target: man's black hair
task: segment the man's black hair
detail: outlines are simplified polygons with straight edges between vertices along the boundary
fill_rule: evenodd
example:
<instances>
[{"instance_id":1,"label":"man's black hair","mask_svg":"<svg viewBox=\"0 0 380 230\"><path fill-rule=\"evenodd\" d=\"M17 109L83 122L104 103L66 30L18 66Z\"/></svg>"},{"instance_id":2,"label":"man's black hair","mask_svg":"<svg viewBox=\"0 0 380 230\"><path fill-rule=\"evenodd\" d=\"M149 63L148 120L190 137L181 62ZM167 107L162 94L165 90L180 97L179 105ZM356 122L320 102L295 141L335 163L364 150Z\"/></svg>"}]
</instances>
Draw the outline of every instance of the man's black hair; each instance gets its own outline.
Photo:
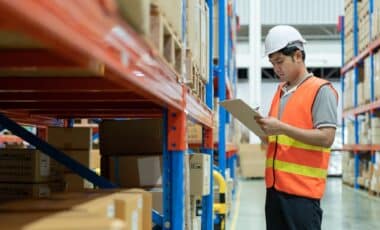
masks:
<instances>
[{"instance_id":1,"label":"man's black hair","mask_svg":"<svg viewBox=\"0 0 380 230\"><path fill-rule=\"evenodd\" d=\"M299 50L301 52L303 61L305 62L306 55L304 51L305 50L300 50L298 47L294 46L288 46L278 51L279 52L286 56L291 56L293 58L295 54L296 51Z\"/></svg>"}]
</instances>

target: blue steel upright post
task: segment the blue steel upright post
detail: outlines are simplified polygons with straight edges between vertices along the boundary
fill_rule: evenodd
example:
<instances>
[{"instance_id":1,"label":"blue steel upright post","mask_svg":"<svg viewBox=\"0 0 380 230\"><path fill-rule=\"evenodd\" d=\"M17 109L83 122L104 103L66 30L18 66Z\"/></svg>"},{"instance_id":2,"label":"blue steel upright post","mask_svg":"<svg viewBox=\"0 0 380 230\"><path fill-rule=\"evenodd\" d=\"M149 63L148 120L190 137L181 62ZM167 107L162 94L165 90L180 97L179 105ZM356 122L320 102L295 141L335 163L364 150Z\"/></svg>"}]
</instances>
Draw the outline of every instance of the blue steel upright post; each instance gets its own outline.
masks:
<instances>
[{"instance_id":1,"label":"blue steel upright post","mask_svg":"<svg viewBox=\"0 0 380 230\"><path fill-rule=\"evenodd\" d=\"M358 0L353 0L354 6L354 12L353 24L354 26L353 30L354 50L354 57L358 56L359 52L358 41ZM358 105L358 92L359 74L359 70L358 65L354 66L354 107L355 109ZM355 178L354 179L354 186L357 190L358 186L359 166L359 154L355 150L354 155L354 160L355 164L354 173ZM359 144L359 127L358 116L359 115L355 114L355 120L354 124L355 128L355 144Z\"/></svg>"},{"instance_id":2,"label":"blue steel upright post","mask_svg":"<svg viewBox=\"0 0 380 230\"><path fill-rule=\"evenodd\" d=\"M220 0L218 8L219 14L219 57L218 64L219 68L218 83L218 90L219 100L222 101L226 99L226 85L225 81L226 71L225 57L226 59L225 51L226 35L225 37L226 23L226 0ZM218 155L219 167L223 176L225 176L226 163L225 142L225 130L226 116L226 112L224 108L220 106L219 109L219 132L218 151Z\"/></svg>"},{"instance_id":3,"label":"blue steel upright post","mask_svg":"<svg viewBox=\"0 0 380 230\"><path fill-rule=\"evenodd\" d=\"M341 21L341 28L340 26L341 32L340 30L341 36L341 61L343 67L345 63L345 54L344 56L345 50L345 26L344 28L345 22L344 24L345 19L344 16L342 16L340 17ZM341 135L342 141L342 145L346 144L345 143L345 120L343 116L342 117L342 128ZM342 74L340 79L342 95L345 95L344 94L345 85L344 82L345 74ZM342 96L341 100L342 104L342 108L344 108L344 102L345 104L344 97L345 96Z\"/></svg>"},{"instance_id":4,"label":"blue steel upright post","mask_svg":"<svg viewBox=\"0 0 380 230\"><path fill-rule=\"evenodd\" d=\"M210 155L210 194L203 197L202 202L202 230L213 230L213 175L213 133L212 129L208 128L203 128L203 142L202 144L204 149L204 153ZM213 9L213 0L207 0L209 11L209 70L210 68L209 75L209 81L206 87L206 103L209 108L213 110L213 99L214 95L213 90L213 46L213 14L214 14Z\"/></svg>"},{"instance_id":5,"label":"blue steel upright post","mask_svg":"<svg viewBox=\"0 0 380 230\"><path fill-rule=\"evenodd\" d=\"M164 125L166 125L166 135L164 132L164 136L167 136L167 142L163 145L167 144L167 148L164 146L163 157L163 162L164 166L163 175L163 180L164 186L163 193L163 207L164 211L163 216L163 229L184 229L185 212L184 187L184 156L186 148L186 114L182 111L180 112L169 109L164 115Z\"/></svg>"},{"instance_id":6,"label":"blue steel upright post","mask_svg":"<svg viewBox=\"0 0 380 230\"><path fill-rule=\"evenodd\" d=\"M374 74L375 76L374 69L374 59L373 50L371 50L369 55L370 55L370 101L371 103L375 101L375 87ZM370 0L369 3L369 30L370 42L372 42L373 36L372 26L373 20L373 16L374 0ZM376 155L374 151L371 151L371 159L372 165L375 165L376 161ZM371 116L371 120L374 116L373 110L370 111ZM374 144L372 141L371 142L371 144Z\"/></svg>"}]
</instances>

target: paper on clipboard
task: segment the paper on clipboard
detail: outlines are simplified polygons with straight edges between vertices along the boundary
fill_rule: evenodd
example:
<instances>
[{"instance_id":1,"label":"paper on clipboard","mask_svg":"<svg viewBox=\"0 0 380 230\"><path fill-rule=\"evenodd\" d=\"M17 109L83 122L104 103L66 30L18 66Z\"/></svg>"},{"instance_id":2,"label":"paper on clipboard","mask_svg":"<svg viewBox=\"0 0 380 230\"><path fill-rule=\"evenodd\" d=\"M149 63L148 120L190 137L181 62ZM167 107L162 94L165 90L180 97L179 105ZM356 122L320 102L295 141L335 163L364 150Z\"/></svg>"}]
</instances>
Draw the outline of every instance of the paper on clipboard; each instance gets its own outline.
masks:
<instances>
[{"instance_id":1,"label":"paper on clipboard","mask_svg":"<svg viewBox=\"0 0 380 230\"><path fill-rule=\"evenodd\" d=\"M260 113L256 110L252 108L243 101L244 100L238 99L234 99L230 100L226 100L218 103L223 107L248 128L254 133L258 136L267 136L263 130L261 128L254 118L255 117L262 117Z\"/></svg>"}]
</instances>

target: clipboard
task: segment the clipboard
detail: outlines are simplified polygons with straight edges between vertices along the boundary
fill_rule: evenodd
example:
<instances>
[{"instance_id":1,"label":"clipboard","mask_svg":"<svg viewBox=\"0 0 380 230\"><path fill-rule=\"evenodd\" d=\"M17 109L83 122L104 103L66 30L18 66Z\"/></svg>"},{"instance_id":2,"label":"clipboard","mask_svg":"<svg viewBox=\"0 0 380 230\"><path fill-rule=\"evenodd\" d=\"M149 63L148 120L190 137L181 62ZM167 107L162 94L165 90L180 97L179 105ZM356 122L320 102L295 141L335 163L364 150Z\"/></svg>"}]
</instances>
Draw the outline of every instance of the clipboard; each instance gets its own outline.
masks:
<instances>
[{"instance_id":1,"label":"clipboard","mask_svg":"<svg viewBox=\"0 0 380 230\"><path fill-rule=\"evenodd\" d=\"M254 133L258 136L267 136L267 135L261 128L254 118L255 117L262 117L262 115L256 110L251 107L242 100L240 99L230 99L232 100L227 100L219 102L219 104L229 112L236 118L244 125Z\"/></svg>"}]
</instances>

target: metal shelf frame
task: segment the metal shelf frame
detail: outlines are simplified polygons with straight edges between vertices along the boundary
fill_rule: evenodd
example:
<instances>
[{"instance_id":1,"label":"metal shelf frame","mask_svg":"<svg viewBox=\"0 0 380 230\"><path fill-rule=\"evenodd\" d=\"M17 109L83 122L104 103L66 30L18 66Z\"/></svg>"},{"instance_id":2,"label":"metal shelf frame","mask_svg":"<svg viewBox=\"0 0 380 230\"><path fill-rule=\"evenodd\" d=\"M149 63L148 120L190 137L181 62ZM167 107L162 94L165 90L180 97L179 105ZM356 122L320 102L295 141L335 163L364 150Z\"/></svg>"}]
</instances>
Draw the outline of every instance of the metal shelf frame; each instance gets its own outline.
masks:
<instances>
[{"instance_id":1,"label":"metal shelf frame","mask_svg":"<svg viewBox=\"0 0 380 230\"><path fill-rule=\"evenodd\" d=\"M358 0L352 0L354 8L353 13L353 36L354 58L345 64L344 55L346 49L344 40L345 38L344 17L341 17L341 47L342 57L341 80L341 87L343 94L345 89L344 78L346 73L352 69L354 72L354 93L353 98L354 104L354 108L343 112L342 121L342 130L343 150L353 152L355 161L354 166L354 188L358 189L359 164L360 162L359 153L370 152L371 156L371 161L374 165L376 161L374 152L380 150L379 145L372 144L368 145L363 145L359 144L359 126L358 115L368 112L370 112L372 118L374 115L374 111L380 108L380 100L375 100L374 87L374 58L373 53L380 48L380 37L372 42L372 29L371 31L373 20L372 15L374 3L374 0L369 0L369 24L370 38L371 42L367 48L359 53L358 40L359 19L358 14ZM370 103L364 105L358 106L358 94L359 72L359 64L360 66L366 57L370 58L370 76L364 76L366 77L370 77ZM355 144L351 145L344 144L346 119L349 117L354 117ZM342 97L342 103L344 107L344 101Z\"/></svg>"},{"instance_id":2,"label":"metal shelf frame","mask_svg":"<svg viewBox=\"0 0 380 230\"><path fill-rule=\"evenodd\" d=\"M51 1L37 0L24 2L0 0L0 19L3 23L0 28L16 30L25 33L51 47L55 55L71 60L81 66L86 65L83 61L83 57L103 63L105 67L105 76L37 77L18 77L14 76L0 77L0 125L20 137L87 180L102 188L115 188L116 186L45 142L47 126L70 126L70 122L65 119L74 118L135 118L162 117L164 122L163 171L163 213L152 212L153 222L165 229L184 229L184 223L184 157L187 151L186 134L187 118L203 125L203 153L213 156L213 120L212 116L213 100L213 66L212 62L213 22L213 0L207 0L210 11L210 58L210 80L206 87L206 104L193 96L185 86L177 82L174 72L156 51L129 26L114 10L115 1ZM220 98L224 100L226 93L225 49L223 45L226 41L225 34L226 0L221 0L219 9L220 51L219 88ZM213 229L213 192L203 198L202 229ZM40 131L34 136L17 123L38 125ZM224 125L226 113L222 109L221 116ZM225 154L222 163L225 169ZM213 169L211 159L210 176ZM210 192L214 182L210 182ZM224 128L220 130L225 136ZM182 1L185 7L186 0ZM223 146L222 152L226 152Z\"/></svg>"}]
</instances>

